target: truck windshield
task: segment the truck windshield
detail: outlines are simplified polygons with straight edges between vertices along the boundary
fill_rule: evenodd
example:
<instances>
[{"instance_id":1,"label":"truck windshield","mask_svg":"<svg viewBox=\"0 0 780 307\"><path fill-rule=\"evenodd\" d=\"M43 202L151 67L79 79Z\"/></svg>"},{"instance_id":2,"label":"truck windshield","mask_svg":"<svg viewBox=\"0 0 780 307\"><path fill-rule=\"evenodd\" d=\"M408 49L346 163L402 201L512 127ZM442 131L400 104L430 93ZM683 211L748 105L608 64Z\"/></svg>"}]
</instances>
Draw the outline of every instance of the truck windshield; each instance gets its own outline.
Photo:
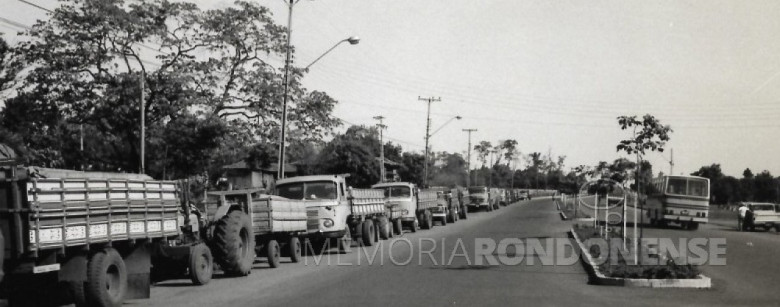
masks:
<instances>
[{"instance_id":1,"label":"truck windshield","mask_svg":"<svg viewBox=\"0 0 780 307\"><path fill-rule=\"evenodd\" d=\"M468 189L468 191L470 194L479 193L486 193L486 188L484 187L472 187Z\"/></svg>"},{"instance_id":2,"label":"truck windshield","mask_svg":"<svg viewBox=\"0 0 780 307\"><path fill-rule=\"evenodd\" d=\"M385 197L410 197L411 195L411 190L409 187L405 186L392 186L390 187L381 187L381 189L385 191L384 192Z\"/></svg>"},{"instance_id":3,"label":"truck windshield","mask_svg":"<svg viewBox=\"0 0 780 307\"><path fill-rule=\"evenodd\" d=\"M337 199L337 188L336 183L329 181L318 181L316 182L296 182L277 186L277 195L283 197L291 199L305 199L309 200L322 199Z\"/></svg>"}]
</instances>

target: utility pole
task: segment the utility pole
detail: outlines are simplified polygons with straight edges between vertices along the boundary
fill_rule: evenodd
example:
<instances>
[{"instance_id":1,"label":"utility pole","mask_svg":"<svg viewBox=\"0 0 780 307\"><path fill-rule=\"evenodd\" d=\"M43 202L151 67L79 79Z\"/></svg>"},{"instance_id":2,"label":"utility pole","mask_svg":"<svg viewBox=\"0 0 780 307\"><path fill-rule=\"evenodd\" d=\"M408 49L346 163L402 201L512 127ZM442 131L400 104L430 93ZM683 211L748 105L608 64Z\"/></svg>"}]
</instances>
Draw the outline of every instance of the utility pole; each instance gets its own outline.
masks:
<instances>
[{"instance_id":1,"label":"utility pole","mask_svg":"<svg viewBox=\"0 0 780 307\"><path fill-rule=\"evenodd\" d=\"M669 151L671 151L670 168L670 175L674 175L673 169L674 167L674 161L673 148Z\"/></svg>"},{"instance_id":2,"label":"utility pole","mask_svg":"<svg viewBox=\"0 0 780 307\"><path fill-rule=\"evenodd\" d=\"M380 182L385 182L386 178L385 165L384 148L383 135L383 130L387 128L386 127L383 123L384 116L376 116L373 118L379 120L379 124L378 124L380 135L380 173L381 179L380 177Z\"/></svg>"},{"instance_id":3,"label":"utility pole","mask_svg":"<svg viewBox=\"0 0 780 307\"><path fill-rule=\"evenodd\" d=\"M467 174L468 172L467 181L467 187L470 187L471 173L470 163L471 159L471 150L472 152L471 143L471 136L472 132L476 132L478 130L476 129L463 129L461 130L468 133L468 137L467 158Z\"/></svg>"},{"instance_id":4,"label":"utility pole","mask_svg":"<svg viewBox=\"0 0 780 307\"><path fill-rule=\"evenodd\" d=\"M286 54L284 80L283 105L279 148L278 169L278 179L284 179L285 167L286 128L287 116L287 110L289 87L289 69L291 62L291 36L292 20L293 8L297 0L289 0L288 9L288 22L287 31Z\"/></svg>"},{"instance_id":5,"label":"utility pole","mask_svg":"<svg viewBox=\"0 0 780 307\"><path fill-rule=\"evenodd\" d=\"M143 174L145 173L145 86L144 73L141 71L139 75L140 79L140 88L141 92L140 97L140 116L141 120L140 139L140 173Z\"/></svg>"},{"instance_id":6,"label":"utility pole","mask_svg":"<svg viewBox=\"0 0 780 307\"><path fill-rule=\"evenodd\" d=\"M442 98L427 97L429 98L423 98L420 96L418 96L418 100L427 102L427 118L425 140L425 159L423 185L427 187L428 173L428 163L429 149L430 127L431 122L430 117L430 106L432 102L440 102Z\"/></svg>"}]
</instances>

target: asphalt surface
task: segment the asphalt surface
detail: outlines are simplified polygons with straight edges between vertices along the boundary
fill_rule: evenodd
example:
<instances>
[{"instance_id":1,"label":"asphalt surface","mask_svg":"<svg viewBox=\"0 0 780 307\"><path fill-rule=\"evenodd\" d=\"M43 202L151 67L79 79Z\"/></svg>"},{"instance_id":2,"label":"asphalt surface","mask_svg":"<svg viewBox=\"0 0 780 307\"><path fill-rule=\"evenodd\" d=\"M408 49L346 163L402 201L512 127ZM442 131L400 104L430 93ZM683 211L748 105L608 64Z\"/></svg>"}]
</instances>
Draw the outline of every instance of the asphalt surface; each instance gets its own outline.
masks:
<instances>
[{"instance_id":1,"label":"asphalt surface","mask_svg":"<svg viewBox=\"0 0 780 307\"><path fill-rule=\"evenodd\" d=\"M175 280L157 284L152 290L151 299L129 301L128 305L163 306L343 306L351 305L466 306L533 305L548 306L681 305L780 305L778 286L780 270L780 237L775 233L740 233L725 225L704 225L697 231L670 229L646 229L645 236L677 238L686 237L718 237L727 239L727 266L702 266L703 273L713 279L713 288L708 290L627 288L589 285L582 264L543 265L557 257L572 256L572 250L564 247L551 254L531 252L518 264L490 265L484 256L480 265L474 257L478 242L511 239L527 241L531 239L569 241L566 233L574 222L562 221L554 204L548 198L516 203L496 211L471 213L468 220L407 234L402 237L384 241L377 247L356 247L347 255L327 254L320 257L308 256L302 263L283 263L279 269L269 269L263 258L258 258L251 276L237 278L217 277L205 286L192 286L189 280ZM503 252L497 251L490 255L518 260L515 250L510 248ZM373 262L369 259L376 252ZM421 253L431 250L431 254Z\"/></svg>"}]
</instances>

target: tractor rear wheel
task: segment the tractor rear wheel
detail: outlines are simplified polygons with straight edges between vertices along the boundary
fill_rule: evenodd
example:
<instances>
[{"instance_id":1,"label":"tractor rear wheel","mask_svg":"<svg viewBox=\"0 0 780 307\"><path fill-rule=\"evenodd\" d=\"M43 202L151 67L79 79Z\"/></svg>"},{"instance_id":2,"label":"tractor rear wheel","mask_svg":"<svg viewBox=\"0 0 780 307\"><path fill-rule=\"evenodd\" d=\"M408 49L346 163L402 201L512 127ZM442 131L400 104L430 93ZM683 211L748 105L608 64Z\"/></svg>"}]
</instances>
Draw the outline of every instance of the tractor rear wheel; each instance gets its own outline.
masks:
<instances>
[{"instance_id":1,"label":"tractor rear wheel","mask_svg":"<svg viewBox=\"0 0 780 307\"><path fill-rule=\"evenodd\" d=\"M255 241L252 233L251 222L247 214L238 210L234 210L216 222L213 233L213 239L211 243L212 250L215 260L220 266L225 273L243 276L250 274L254 260L255 252Z\"/></svg>"}]
</instances>

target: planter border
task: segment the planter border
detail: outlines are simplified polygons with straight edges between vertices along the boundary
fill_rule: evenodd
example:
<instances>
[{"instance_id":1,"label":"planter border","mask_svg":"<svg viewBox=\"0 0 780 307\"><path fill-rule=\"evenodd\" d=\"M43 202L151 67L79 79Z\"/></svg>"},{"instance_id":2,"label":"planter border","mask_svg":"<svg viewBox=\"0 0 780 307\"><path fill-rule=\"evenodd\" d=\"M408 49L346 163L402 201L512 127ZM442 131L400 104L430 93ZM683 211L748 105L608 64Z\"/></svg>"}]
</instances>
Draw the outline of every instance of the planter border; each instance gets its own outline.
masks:
<instances>
[{"instance_id":1,"label":"planter border","mask_svg":"<svg viewBox=\"0 0 780 307\"><path fill-rule=\"evenodd\" d=\"M638 279L628 278L608 277L602 273L578 236L573 227L569 232L570 236L577 242L577 246L579 247L583 265L589 276L589 282L593 284L600 285L635 287L666 288L711 288L711 279L700 273L697 278L687 279Z\"/></svg>"}]
</instances>

